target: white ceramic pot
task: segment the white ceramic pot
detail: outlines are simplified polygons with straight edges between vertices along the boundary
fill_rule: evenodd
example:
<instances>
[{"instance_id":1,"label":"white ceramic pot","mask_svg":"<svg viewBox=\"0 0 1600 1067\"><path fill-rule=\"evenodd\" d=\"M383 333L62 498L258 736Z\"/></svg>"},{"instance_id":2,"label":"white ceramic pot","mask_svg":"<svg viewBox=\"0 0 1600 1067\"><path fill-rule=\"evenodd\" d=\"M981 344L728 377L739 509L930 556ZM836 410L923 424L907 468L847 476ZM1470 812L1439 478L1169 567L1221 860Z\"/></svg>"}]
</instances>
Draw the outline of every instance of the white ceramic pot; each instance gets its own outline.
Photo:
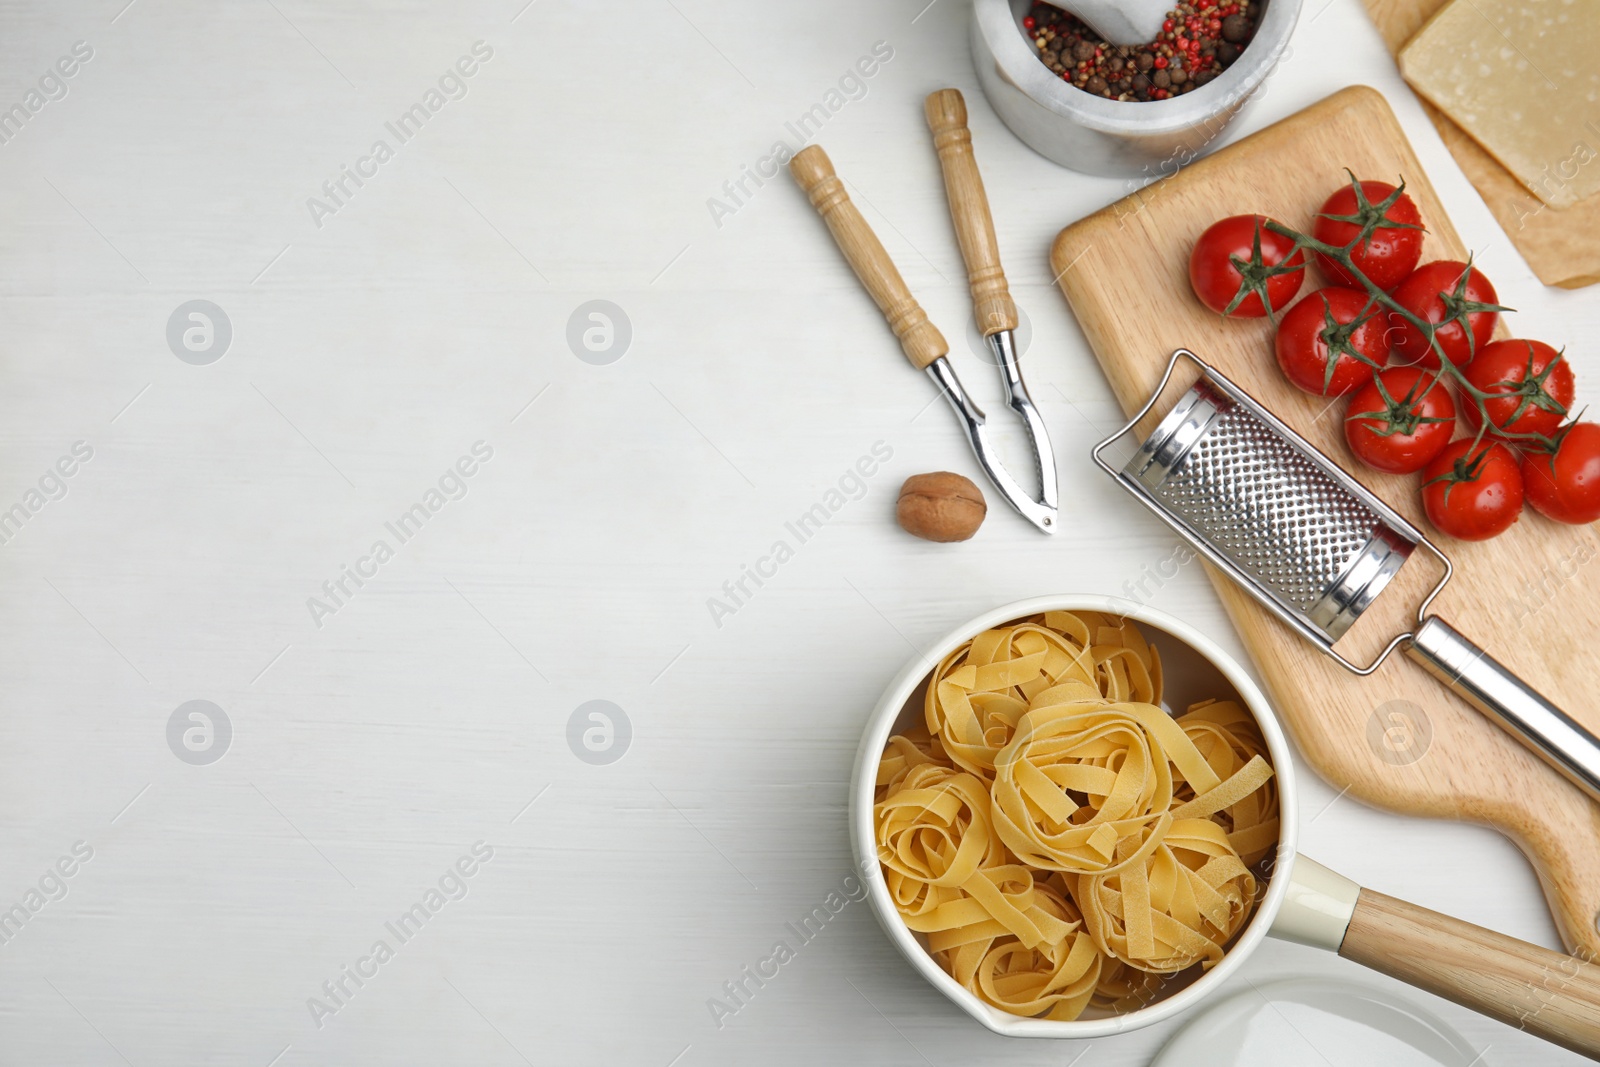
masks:
<instances>
[{"instance_id":1,"label":"white ceramic pot","mask_svg":"<svg viewBox=\"0 0 1600 1067\"><path fill-rule=\"evenodd\" d=\"M1296 852L1298 788L1290 749L1269 702L1244 669L1209 637L1167 614L1117 597L1063 594L1028 599L994 609L954 629L901 669L869 716L855 760L849 798L849 828L853 852L874 913L890 940L921 976L973 1018L996 1033L1009 1036L1078 1039L1098 1038L1157 1023L1181 1014L1219 989L1268 935L1325 949L1591 1056L1600 1056L1600 967L1372 892ZM1136 1010L1120 1013L1092 1008L1075 1022L1024 1018L990 1007L948 975L898 916L877 858L874 828L874 794L877 768L888 737L917 723L924 715L920 691L934 664L984 630L1052 610L1101 612L1132 619L1161 654L1167 706L1180 711L1205 699L1233 699L1255 717L1274 767L1280 799L1280 835L1257 910L1218 964L1186 985L1179 985Z\"/></svg>"}]
</instances>

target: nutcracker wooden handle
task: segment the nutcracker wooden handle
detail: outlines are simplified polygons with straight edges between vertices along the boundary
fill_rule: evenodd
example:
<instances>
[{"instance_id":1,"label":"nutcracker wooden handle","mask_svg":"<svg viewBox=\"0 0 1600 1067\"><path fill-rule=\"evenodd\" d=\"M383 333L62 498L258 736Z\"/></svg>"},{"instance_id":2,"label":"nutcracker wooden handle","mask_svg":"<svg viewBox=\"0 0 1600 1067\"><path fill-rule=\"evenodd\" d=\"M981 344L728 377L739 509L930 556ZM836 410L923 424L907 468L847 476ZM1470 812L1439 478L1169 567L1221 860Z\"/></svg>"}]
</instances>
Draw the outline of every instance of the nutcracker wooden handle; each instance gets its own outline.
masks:
<instances>
[{"instance_id":1,"label":"nutcracker wooden handle","mask_svg":"<svg viewBox=\"0 0 1600 1067\"><path fill-rule=\"evenodd\" d=\"M1363 888L1338 951L1341 956L1590 1057L1600 1057L1600 967Z\"/></svg>"},{"instance_id":2,"label":"nutcracker wooden handle","mask_svg":"<svg viewBox=\"0 0 1600 1067\"><path fill-rule=\"evenodd\" d=\"M826 223L840 250L883 314L912 364L921 370L948 353L948 345L939 330L929 320L874 233L851 200L825 152L815 144L800 151L790 162L789 171Z\"/></svg>"},{"instance_id":3,"label":"nutcracker wooden handle","mask_svg":"<svg viewBox=\"0 0 1600 1067\"><path fill-rule=\"evenodd\" d=\"M976 323L982 337L1017 328L1018 318L1001 263L991 212L973 150L964 99L957 89L941 89L929 95L925 101L925 112L942 168L950 211L967 271Z\"/></svg>"}]
</instances>

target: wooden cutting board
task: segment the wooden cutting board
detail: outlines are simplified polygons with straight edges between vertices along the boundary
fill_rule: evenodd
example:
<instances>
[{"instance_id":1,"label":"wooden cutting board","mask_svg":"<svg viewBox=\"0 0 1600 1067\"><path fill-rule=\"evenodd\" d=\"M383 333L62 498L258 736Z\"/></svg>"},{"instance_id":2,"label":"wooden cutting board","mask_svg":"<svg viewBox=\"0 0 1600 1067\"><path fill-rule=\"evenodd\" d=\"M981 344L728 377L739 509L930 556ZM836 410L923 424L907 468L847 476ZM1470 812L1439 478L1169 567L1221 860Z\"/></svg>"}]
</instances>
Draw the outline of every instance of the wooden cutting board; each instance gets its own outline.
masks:
<instances>
[{"instance_id":1,"label":"wooden cutting board","mask_svg":"<svg viewBox=\"0 0 1600 1067\"><path fill-rule=\"evenodd\" d=\"M1174 349L1187 346L1225 373L1424 530L1414 479L1376 474L1356 465L1343 441L1339 406L1301 392L1285 382L1275 364L1268 321L1222 321L1193 298L1185 270L1192 241L1212 222L1227 215L1262 212L1303 230L1326 194L1345 181L1344 167L1365 178L1405 179L1429 229L1423 260L1467 255L1386 101L1374 90L1356 86L1212 155L1061 231L1051 257L1061 287L1124 409L1132 413L1147 399ZM1225 577L1213 571L1214 582L1286 725L1310 763L1332 785L1376 806L1403 813L1474 821L1494 826L1515 841L1536 868L1568 949L1600 952L1600 808L1408 659L1397 654L1369 679L1349 673L1283 624ZM1593 675L1594 650L1600 642L1600 605L1586 588L1600 579L1600 537L1592 528L1560 526L1529 512L1506 535L1478 545L1441 539L1457 570L1434 610L1590 728L1600 728ZM1338 647L1362 663L1390 636L1408 628L1417 604L1441 571L1420 551ZM1149 421L1152 425L1195 376L1173 383ZM1515 307L1517 293L1500 292L1501 302ZM1325 283L1314 273L1301 293Z\"/></svg>"},{"instance_id":2,"label":"wooden cutting board","mask_svg":"<svg viewBox=\"0 0 1600 1067\"><path fill-rule=\"evenodd\" d=\"M1421 103L1455 159L1533 271L1547 285L1573 289L1600 282L1600 194L1563 209L1547 207L1451 119L1426 101ZM1365 5L1391 52L1396 54L1447 0L1365 0Z\"/></svg>"}]
</instances>

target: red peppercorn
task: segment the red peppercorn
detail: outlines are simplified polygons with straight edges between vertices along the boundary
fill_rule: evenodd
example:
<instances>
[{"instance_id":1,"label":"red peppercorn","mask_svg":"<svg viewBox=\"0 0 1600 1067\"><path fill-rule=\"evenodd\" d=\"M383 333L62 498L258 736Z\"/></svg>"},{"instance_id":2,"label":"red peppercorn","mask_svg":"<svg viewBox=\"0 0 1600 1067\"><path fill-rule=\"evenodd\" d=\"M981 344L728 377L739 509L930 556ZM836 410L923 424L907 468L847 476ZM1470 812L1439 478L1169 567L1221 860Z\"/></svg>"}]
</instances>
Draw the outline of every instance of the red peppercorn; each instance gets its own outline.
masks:
<instances>
[{"instance_id":1,"label":"red peppercorn","mask_svg":"<svg viewBox=\"0 0 1600 1067\"><path fill-rule=\"evenodd\" d=\"M1174 30L1174 22L1170 19L1166 19L1163 24L1163 32L1170 33Z\"/></svg>"},{"instance_id":2,"label":"red peppercorn","mask_svg":"<svg viewBox=\"0 0 1600 1067\"><path fill-rule=\"evenodd\" d=\"M1157 69L1164 69L1169 66L1169 62L1166 56L1157 55L1154 60L1154 67Z\"/></svg>"},{"instance_id":3,"label":"red peppercorn","mask_svg":"<svg viewBox=\"0 0 1600 1067\"><path fill-rule=\"evenodd\" d=\"M1036 25L1035 17L1028 16L1023 19L1023 27L1027 30L1033 30Z\"/></svg>"}]
</instances>

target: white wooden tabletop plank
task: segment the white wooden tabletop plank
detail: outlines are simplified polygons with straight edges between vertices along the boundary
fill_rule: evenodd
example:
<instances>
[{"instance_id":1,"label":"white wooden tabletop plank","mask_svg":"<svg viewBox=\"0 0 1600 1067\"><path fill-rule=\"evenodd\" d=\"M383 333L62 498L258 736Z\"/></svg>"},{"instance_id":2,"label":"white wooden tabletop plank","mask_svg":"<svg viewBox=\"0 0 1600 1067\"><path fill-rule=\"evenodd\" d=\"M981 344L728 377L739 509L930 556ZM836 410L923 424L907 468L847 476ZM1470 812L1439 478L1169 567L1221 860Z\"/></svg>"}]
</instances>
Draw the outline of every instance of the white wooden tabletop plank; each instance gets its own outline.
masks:
<instances>
[{"instance_id":1,"label":"white wooden tabletop plank","mask_svg":"<svg viewBox=\"0 0 1600 1067\"><path fill-rule=\"evenodd\" d=\"M1010 136L976 90L959 0L753 7L712 0L602 5L572 0L209 5L182 0L43 4L0 2L0 104L19 98L79 40L94 53L0 154L0 511L48 493L0 551L0 902L44 901L0 951L0 1061L24 1063L384 1064L398 1062L1049 1064L1147 1063L1173 1025L1079 1047L1003 1040L975 1026L914 975L856 901L803 943L790 927L847 884L846 782L862 719L888 677L947 628L1002 601L1057 589L1118 594L1172 554L1174 542L1085 462L1118 413L1046 266L1059 227L1125 194L1126 183L1061 171ZM1063 533L1046 541L997 505L975 541L950 547L913 542L892 526L892 499L908 474L974 465L930 384L907 366L809 208L782 174L729 200L735 183L873 47L893 52L819 133L984 404L998 403L998 384L972 354L966 294L920 99L944 84L965 90L1006 267L1033 334L1025 364L1062 466ZM1388 94L1479 261L1537 335L1569 346L1584 403L1595 400L1595 297L1540 288L1441 146L1355 0L1312 0L1287 59L1235 131L1255 129L1355 81ZM1556 941L1531 872L1494 832L1375 813L1304 775L1305 850L1369 885L1547 945ZM188 364L168 346L168 318L196 298L221 307L233 336L216 363ZM632 730L623 759L591 766L568 745L568 719L593 699L621 707ZM594 366L568 347L569 319L592 299L621 307L632 335L619 361ZM169 719L194 699L222 708L232 729L223 759L194 766L169 745ZM1494 1062L1567 1062L1568 1056L1418 992ZM1155 588L1150 600L1241 649L1197 566ZM1356 967L1293 945L1268 944L1235 984L1292 974L1358 977ZM781 938L796 957L731 1016L710 1006ZM846 498L803 543L789 526L833 491ZM781 540L791 552L761 587L731 588ZM403 140L388 128L433 89L440 106ZM404 941L389 928L432 890L440 904ZM358 165L376 171L332 197L322 187ZM75 448L92 454L59 482L49 475ZM78 847L70 879L45 876ZM377 967L358 987L343 970Z\"/></svg>"}]
</instances>

